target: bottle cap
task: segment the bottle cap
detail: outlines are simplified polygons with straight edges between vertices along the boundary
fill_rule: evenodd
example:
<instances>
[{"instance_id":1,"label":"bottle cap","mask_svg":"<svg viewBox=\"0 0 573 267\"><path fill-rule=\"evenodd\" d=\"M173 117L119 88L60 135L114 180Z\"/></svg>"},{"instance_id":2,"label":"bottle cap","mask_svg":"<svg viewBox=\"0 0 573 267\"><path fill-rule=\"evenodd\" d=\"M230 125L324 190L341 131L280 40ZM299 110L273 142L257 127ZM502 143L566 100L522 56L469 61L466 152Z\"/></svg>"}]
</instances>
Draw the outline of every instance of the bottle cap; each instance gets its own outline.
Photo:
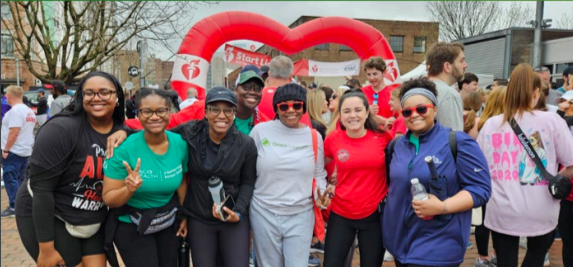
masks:
<instances>
[{"instance_id":1,"label":"bottle cap","mask_svg":"<svg viewBox=\"0 0 573 267\"><path fill-rule=\"evenodd\" d=\"M419 182L418 178L415 178L411 179L411 184L418 184Z\"/></svg>"}]
</instances>

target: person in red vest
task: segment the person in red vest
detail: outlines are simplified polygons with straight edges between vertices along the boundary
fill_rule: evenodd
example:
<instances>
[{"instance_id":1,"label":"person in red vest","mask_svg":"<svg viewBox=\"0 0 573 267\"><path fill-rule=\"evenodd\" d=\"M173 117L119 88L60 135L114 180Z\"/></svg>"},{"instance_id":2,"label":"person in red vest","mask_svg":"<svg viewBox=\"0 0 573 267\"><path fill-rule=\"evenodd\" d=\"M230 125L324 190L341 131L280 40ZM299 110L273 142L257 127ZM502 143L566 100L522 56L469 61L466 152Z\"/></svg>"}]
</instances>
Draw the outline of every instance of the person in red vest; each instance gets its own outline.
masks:
<instances>
[{"instance_id":1,"label":"person in red vest","mask_svg":"<svg viewBox=\"0 0 573 267\"><path fill-rule=\"evenodd\" d=\"M272 103L277 87L291 83L293 75L293 63L291 59L285 56L277 56L271 60L269 73L266 82L266 86L263 90L261 101L258 108L259 112L266 117L273 119L276 116L274 108ZM311 127L310 116L305 111L300 122Z\"/></svg>"},{"instance_id":2,"label":"person in red vest","mask_svg":"<svg viewBox=\"0 0 573 267\"><path fill-rule=\"evenodd\" d=\"M393 113L391 110L389 103L391 96L391 91L398 87L394 85L386 85L384 81L384 77L386 70L386 64L381 57L371 57L364 63L364 71L366 72L369 85L362 87L362 90L367 98L370 106L370 113L379 125L385 125L386 119L392 117Z\"/></svg>"}]
</instances>

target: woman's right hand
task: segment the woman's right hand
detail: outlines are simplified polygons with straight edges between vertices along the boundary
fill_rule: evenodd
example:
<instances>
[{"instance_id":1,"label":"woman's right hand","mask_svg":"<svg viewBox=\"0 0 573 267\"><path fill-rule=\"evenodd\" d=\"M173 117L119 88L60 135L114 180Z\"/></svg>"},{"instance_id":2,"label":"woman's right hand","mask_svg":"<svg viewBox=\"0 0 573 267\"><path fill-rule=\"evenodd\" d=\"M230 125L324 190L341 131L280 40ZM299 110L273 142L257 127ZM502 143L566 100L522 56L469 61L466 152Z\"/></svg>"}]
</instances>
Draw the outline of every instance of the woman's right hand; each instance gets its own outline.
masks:
<instances>
[{"instance_id":1,"label":"woman's right hand","mask_svg":"<svg viewBox=\"0 0 573 267\"><path fill-rule=\"evenodd\" d=\"M119 146L127 137L127 132L123 130L119 130L114 133L108 137L107 142L106 158L110 158L113 157L113 150Z\"/></svg>"},{"instance_id":2,"label":"woman's right hand","mask_svg":"<svg viewBox=\"0 0 573 267\"><path fill-rule=\"evenodd\" d=\"M52 240L52 245L46 245L47 248L42 248L42 242L41 244L39 254L37 261L37 266L40 267L48 267L61 266L65 266L65 262L63 258L59 253L53 246L53 242Z\"/></svg>"},{"instance_id":3,"label":"woman's right hand","mask_svg":"<svg viewBox=\"0 0 573 267\"><path fill-rule=\"evenodd\" d=\"M128 175L125 180L125 185L130 193L134 193L137 189L141 187L143 181L142 180L139 173L140 168L141 160L142 159L138 158L135 169L132 170L130 166L129 166L127 162L123 161L123 165L124 165L127 171Z\"/></svg>"}]
</instances>

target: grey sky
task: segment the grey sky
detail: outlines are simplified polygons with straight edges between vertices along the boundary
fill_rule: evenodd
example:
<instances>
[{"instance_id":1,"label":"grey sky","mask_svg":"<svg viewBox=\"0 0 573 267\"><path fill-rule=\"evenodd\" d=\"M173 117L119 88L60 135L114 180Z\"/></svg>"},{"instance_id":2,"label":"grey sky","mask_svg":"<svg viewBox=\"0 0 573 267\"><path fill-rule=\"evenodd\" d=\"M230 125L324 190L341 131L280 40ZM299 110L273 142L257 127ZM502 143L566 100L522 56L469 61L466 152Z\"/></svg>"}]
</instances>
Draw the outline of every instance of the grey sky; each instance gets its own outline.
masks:
<instances>
[{"instance_id":1,"label":"grey sky","mask_svg":"<svg viewBox=\"0 0 573 267\"><path fill-rule=\"evenodd\" d=\"M396 20L419 21L430 21L430 16L425 7L425 2L421 1L417 2L383 1L322 1L318 2L314 1L285 2L249 1L230 1L212 5L204 4L199 4L195 13L189 24L189 29L197 22L204 18L217 13L227 11L245 11L262 14L286 25L288 25L301 16L305 15L312 16L341 16L354 18ZM556 20L560 19L563 13L571 11L572 3L568 1L562 2L556 2L546 1L544 7L544 19L551 18L554 25ZM166 51L158 54L159 57L165 60L171 56L171 52ZM534 11L536 3L532 1L523 1L522 4L531 6ZM180 40L172 46L173 52L176 52L180 44ZM502 2L502 5L509 6L511 2Z\"/></svg>"}]
</instances>

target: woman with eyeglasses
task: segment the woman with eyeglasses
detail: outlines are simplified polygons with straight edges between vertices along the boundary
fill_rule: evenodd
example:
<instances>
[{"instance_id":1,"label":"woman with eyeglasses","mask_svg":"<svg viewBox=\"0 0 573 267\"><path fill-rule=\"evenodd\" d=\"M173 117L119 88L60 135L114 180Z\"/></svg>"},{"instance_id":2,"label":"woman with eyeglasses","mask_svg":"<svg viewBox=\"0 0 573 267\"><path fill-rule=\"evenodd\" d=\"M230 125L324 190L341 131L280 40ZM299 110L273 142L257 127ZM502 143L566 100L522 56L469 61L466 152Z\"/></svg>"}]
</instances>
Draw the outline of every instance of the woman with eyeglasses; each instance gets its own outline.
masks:
<instances>
[{"instance_id":1,"label":"woman with eyeglasses","mask_svg":"<svg viewBox=\"0 0 573 267\"><path fill-rule=\"evenodd\" d=\"M259 124L252 129L251 136L255 142L258 151L257 166L257 179L250 209L250 219L252 227L257 263L261 266L285 267L294 266L307 266L314 223L312 192L313 176L317 181L318 186L324 193L326 185L323 152L323 144L321 136L315 136L316 143L316 154L315 154L312 134L320 135L299 121L306 111L307 91L299 85L291 83L278 87L273 97L273 105L276 116L275 120ZM321 198L317 198L317 205L322 205Z\"/></svg>"},{"instance_id":2,"label":"woman with eyeglasses","mask_svg":"<svg viewBox=\"0 0 573 267\"><path fill-rule=\"evenodd\" d=\"M360 89L345 92L339 99L338 111L340 117L339 121L341 129L330 133L325 140L325 163L334 162L337 170L337 182L335 194L332 200L332 208L329 218L325 248L324 267L343 266L349 250L357 234L360 251L360 266L381 266L384 253L380 223L381 214L383 207L381 203L388 191L386 179L384 150L392 138L390 134L382 130L369 111L368 99Z\"/></svg>"},{"instance_id":3,"label":"woman with eyeglasses","mask_svg":"<svg viewBox=\"0 0 573 267\"><path fill-rule=\"evenodd\" d=\"M396 266L459 266L463 261L470 232L472 208L481 206L487 202L490 196L491 187L487 162L476 142L468 135L462 132L455 132L455 156L449 141L450 129L442 126L435 119L437 111L437 93L435 84L425 77L406 82L402 86L400 95L402 107L402 112L408 131L389 145L386 155L389 159L389 190L382 222L384 246L395 258ZM424 186L429 196L424 200L413 200L411 189L414 177L418 179L419 183ZM437 178L432 176L426 159L435 166Z\"/></svg>"},{"instance_id":4,"label":"woman with eyeglasses","mask_svg":"<svg viewBox=\"0 0 573 267\"><path fill-rule=\"evenodd\" d=\"M256 177L257 149L252 139L238 130L234 125L235 114L237 106L237 98L235 92L223 87L214 87L208 91L205 101L205 119L198 121L190 121L169 130L180 134L186 142L189 153L189 159L187 168L189 173L189 183L183 207L185 215L189 217L187 223L187 241L191 251L193 267L207 267L216 266L217 257L221 257L225 267L247 267L249 263L249 236L250 232L249 213L249 207L253 193ZM222 181L222 196L226 198L225 205L222 209L215 204L209 188L209 182L211 178ZM123 130L114 135L113 141L122 142L127 134Z\"/></svg>"},{"instance_id":5,"label":"woman with eyeglasses","mask_svg":"<svg viewBox=\"0 0 573 267\"><path fill-rule=\"evenodd\" d=\"M170 95L164 91L153 89L142 89L136 101L137 117L145 130L131 135L115 151L113 157L106 160L104 170L103 199L113 214L108 219L105 239L114 242L126 267L135 266L177 266L177 249L179 245L179 236L186 237L187 220L176 215L182 214L181 209L187 190L188 151L186 143L179 134L164 131L169 122L171 101ZM144 221L157 221L146 226Z\"/></svg>"},{"instance_id":6,"label":"woman with eyeglasses","mask_svg":"<svg viewBox=\"0 0 573 267\"><path fill-rule=\"evenodd\" d=\"M102 225L108 212L102 198L102 190L103 176L102 167L106 154L105 149L107 137L122 127L124 120L124 99L123 90L118 80L110 74L102 72L90 72L81 80L72 102L60 113L51 118L37 133L35 145L30 160L30 176L21 186L17 196L16 213L16 220L20 237L26 249L39 266L107 266L104 248L104 229Z\"/></svg>"},{"instance_id":7,"label":"woman with eyeglasses","mask_svg":"<svg viewBox=\"0 0 573 267\"><path fill-rule=\"evenodd\" d=\"M556 113L536 110L541 94L541 79L528 64L520 64L512 72L503 105L503 113L486 121L478 136L477 141L487 157L494 191L487 205L485 220L485 226L491 230L493 245L496 249L498 266L518 266L519 236L527 237L528 248L524 260L530 266L543 266L546 254L553 243L555 226L557 226L560 209L560 201L552 196L548 189L549 181L541 173L519 140L527 140L548 172L553 175L559 174L567 178L573 177L573 141L570 131L564 121ZM524 136L518 136L512 128L515 124L521 128ZM565 166L560 172L559 165Z\"/></svg>"}]
</instances>

